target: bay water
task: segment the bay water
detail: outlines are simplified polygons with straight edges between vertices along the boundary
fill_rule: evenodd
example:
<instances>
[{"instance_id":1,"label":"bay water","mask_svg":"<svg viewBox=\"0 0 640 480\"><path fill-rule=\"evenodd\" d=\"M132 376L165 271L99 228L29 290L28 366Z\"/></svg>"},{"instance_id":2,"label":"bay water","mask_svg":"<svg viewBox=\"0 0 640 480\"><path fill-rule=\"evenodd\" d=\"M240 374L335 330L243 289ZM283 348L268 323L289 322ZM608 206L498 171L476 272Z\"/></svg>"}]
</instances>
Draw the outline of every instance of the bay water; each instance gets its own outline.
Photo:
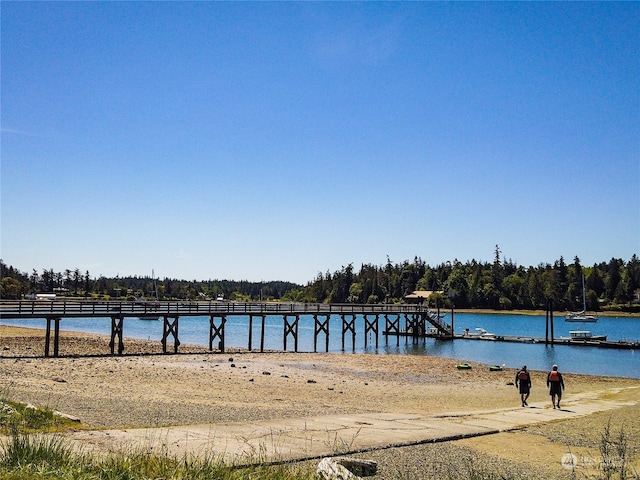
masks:
<instances>
[{"instance_id":1,"label":"bay water","mask_svg":"<svg viewBox=\"0 0 640 480\"><path fill-rule=\"evenodd\" d=\"M542 343L528 343L493 341L424 339L415 344L411 338L388 337L388 344L382 332L385 327L384 317L380 316L378 345L374 333L368 332L366 348L364 336L364 317L357 316L355 322L355 349L350 330L345 334L343 351L342 344L342 319L335 314L329 321L329 353L361 354L431 355L455 359L455 363L469 361L518 368L525 364L532 370L548 370L556 363L562 372L640 378L640 350L606 348L590 346L560 345L547 346ZM473 333L477 327L500 336L545 337L546 319L544 315L527 315L454 313L454 330L459 335L467 328ZM589 330L595 335L607 334L609 341L640 341L640 318L623 316L615 317L601 317L597 323L586 324L565 322L561 315L554 318L554 338L568 337L571 330ZM195 317L185 316L179 318L179 338L181 343L208 346L209 330L209 316ZM161 341L164 322L124 318L123 337ZM225 326L225 347L248 348L249 316L228 316ZM107 318L63 318L60 322L61 330L111 335L111 321ZM284 322L281 316L266 316L263 345L266 350L283 350ZM312 316L301 316L299 321L298 352L313 352L314 320ZM1 319L1 324L45 329L45 319L13 320ZM253 317L252 349L259 349L261 342L261 320ZM320 333L317 342L317 352L325 352L326 336ZM294 338L291 334L287 338L287 351L294 351ZM451 316L447 314L444 321L451 323ZM405 325L401 319L401 329Z\"/></svg>"}]
</instances>

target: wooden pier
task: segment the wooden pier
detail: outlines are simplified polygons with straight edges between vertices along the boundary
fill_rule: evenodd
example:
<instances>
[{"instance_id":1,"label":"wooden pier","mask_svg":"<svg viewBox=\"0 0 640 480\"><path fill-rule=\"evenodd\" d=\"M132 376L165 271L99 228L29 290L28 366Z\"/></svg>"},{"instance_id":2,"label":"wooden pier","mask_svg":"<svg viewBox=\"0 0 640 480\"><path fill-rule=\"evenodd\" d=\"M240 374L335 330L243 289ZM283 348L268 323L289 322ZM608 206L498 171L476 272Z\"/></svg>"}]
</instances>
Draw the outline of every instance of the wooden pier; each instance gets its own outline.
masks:
<instances>
[{"instance_id":1,"label":"wooden pier","mask_svg":"<svg viewBox=\"0 0 640 480\"><path fill-rule=\"evenodd\" d=\"M317 352L324 345L324 351L329 352L330 320L333 315L340 318L341 343L343 352L347 349L347 340L351 342L351 349L355 351L357 334L356 317L361 316L363 320L364 346L368 348L370 339L378 349L381 334L388 346L390 337L395 337L395 344L399 347L401 336L416 343L431 338L448 340L459 339L489 341L474 335L456 335L453 328L454 312L451 310L451 324L444 321L441 314L418 304L323 304L268 302L228 302L224 301L158 302L74 300L23 300L19 301L1 300L0 305L0 319L43 319L45 323L44 357L59 357L60 321L64 318L107 318L111 323L110 353L121 355L125 352L124 319L154 316L163 322L162 349L163 353L179 353L179 318L187 316L198 316L209 317L209 331L208 346L210 351L225 352L225 325L229 316L248 316L248 330L247 347L250 352L258 347L260 352L265 351L265 317L274 316L282 318L282 350L286 352L292 341L294 352L298 352L300 316L312 316L314 324L313 351ZM543 343L549 345L591 346L607 348L640 349L640 341L578 341L566 339L555 339L553 335L553 316L547 312L547 338L511 336L497 336L494 341L526 343ZM254 322L259 322L260 329L259 347L254 343Z\"/></svg>"},{"instance_id":2,"label":"wooden pier","mask_svg":"<svg viewBox=\"0 0 640 480\"><path fill-rule=\"evenodd\" d=\"M356 350L356 316L364 317L364 341L367 348L370 336L374 337L375 347L379 346L380 323L384 322L383 333L388 344L389 336L395 336L399 345L401 332L409 330L417 332L412 336L416 339L424 338L427 323L439 338L453 338L453 327L442 320L441 316L421 305L411 304L322 304L271 302L184 301L155 301L151 302L72 300L23 300L19 301L0 301L0 319L44 319L46 328L44 357L59 356L60 322L62 318L108 318L111 322L111 333L110 348L111 354L123 354L125 350L124 337L124 319L154 316L163 321L162 349L164 353L178 353L180 343L179 336L179 318L187 316L208 316L210 325L208 342L210 351L217 350L223 353L225 348L225 325L229 316L248 316L248 351L254 350L253 328L254 322L260 322L260 352L264 351L266 316L280 316L283 320L283 351L287 350L288 339L292 339L294 352L298 351L299 320L301 315L312 316L314 320L314 352L318 352L318 340L324 340L325 351L329 351L329 324L332 316L339 316L341 320L342 350L346 350L346 341L350 335L351 349Z\"/></svg>"}]
</instances>

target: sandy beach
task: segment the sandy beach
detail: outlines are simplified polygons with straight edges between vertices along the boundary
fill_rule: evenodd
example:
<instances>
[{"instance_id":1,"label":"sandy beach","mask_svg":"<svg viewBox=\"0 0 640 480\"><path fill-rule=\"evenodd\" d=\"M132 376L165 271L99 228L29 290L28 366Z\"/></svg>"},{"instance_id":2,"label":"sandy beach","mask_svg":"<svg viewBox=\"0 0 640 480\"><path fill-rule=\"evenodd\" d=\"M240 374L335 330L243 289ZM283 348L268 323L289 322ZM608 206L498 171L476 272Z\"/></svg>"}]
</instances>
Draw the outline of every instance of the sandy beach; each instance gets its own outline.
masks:
<instances>
[{"instance_id":1,"label":"sandy beach","mask_svg":"<svg viewBox=\"0 0 640 480\"><path fill-rule=\"evenodd\" d=\"M61 331L60 358L43 358L44 331L0 326L1 397L50 408L80 418L82 428L123 428L232 422L320 415L377 412L435 414L513 407L519 404L519 396L513 384L515 370L489 371L488 366L471 362L472 370L458 370L455 365L464 361L425 356L358 354L261 353L243 352L210 353L203 347L181 346L179 355L162 354L160 343L126 339L125 356L109 356L109 337ZM614 427L623 423L636 462L640 452L640 409L637 404L615 412L514 433L493 435L491 440L471 439L444 446L427 445L399 448L395 457L386 450L364 456L394 466L382 469L375 479L398 478L399 461L410 472L418 458L443 457L448 449L458 449L452 454L478 456L513 467L514 462L526 472L550 471L553 477L564 478L559 459L553 466L542 451L552 451L559 456L570 445L584 448L596 456L599 435L609 419ZM565 376L566 396L601 390L611 393L614 388L640 387L640 380L570 374ZM530 402L549 400L545 384L546 372L532 372L533 386ZM623 399L636 401L640 396L637 389L616 394ZM407 473L405 478L435 478L425 472L423 477ZM520 447L514 460L514 439Z\"/></svg>"}]
</instances>

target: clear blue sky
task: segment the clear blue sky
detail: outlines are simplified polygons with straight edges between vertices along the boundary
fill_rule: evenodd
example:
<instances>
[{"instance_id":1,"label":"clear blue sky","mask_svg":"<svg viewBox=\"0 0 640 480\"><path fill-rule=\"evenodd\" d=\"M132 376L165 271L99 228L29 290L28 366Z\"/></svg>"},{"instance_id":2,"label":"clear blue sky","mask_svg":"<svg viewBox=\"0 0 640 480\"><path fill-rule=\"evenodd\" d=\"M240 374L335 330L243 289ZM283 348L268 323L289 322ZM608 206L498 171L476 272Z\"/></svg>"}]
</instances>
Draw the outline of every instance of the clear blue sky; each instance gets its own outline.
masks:
<instances>
[{"instance_id":1,"label":"clear blue sky","mask_svg":"<svg viewBox=\"0 0 640 480\"><path fill-rule=\"evenodd\" d=\"M497 3L179 2L1 2L1 149L1 257L19 270L89 270L91 276L148 275L186 279L286 280L303 283L348 264L400 262L419 256L432 266L453 259L492 261L496 243L505 257L525 267L579 256L584 266L618 257L627 260L640 251L640 3L548 2Z\"/></svg>"}]
</instances>

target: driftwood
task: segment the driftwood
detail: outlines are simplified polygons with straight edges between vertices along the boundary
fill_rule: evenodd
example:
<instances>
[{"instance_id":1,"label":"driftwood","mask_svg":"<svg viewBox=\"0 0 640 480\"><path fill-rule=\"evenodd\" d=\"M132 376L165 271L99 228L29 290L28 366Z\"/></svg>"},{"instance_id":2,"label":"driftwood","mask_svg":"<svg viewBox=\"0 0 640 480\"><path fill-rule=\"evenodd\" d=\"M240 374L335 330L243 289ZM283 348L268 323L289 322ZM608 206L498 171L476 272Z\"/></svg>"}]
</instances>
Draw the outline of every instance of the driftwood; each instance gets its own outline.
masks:
<instances>
[{"instance_id":1,"label":"driftwood","mask_svg":"<svg viewBox=\"0 0 640 480\"><path fill-rule=\"evenodd\" d=\"M317 473L326 480L356 480L361 478L361 476L371 476L376 474L377 470L377 463L374 461L351 458L336 458L326 457L318 464Z\"/></svg>"}]
</instances>

